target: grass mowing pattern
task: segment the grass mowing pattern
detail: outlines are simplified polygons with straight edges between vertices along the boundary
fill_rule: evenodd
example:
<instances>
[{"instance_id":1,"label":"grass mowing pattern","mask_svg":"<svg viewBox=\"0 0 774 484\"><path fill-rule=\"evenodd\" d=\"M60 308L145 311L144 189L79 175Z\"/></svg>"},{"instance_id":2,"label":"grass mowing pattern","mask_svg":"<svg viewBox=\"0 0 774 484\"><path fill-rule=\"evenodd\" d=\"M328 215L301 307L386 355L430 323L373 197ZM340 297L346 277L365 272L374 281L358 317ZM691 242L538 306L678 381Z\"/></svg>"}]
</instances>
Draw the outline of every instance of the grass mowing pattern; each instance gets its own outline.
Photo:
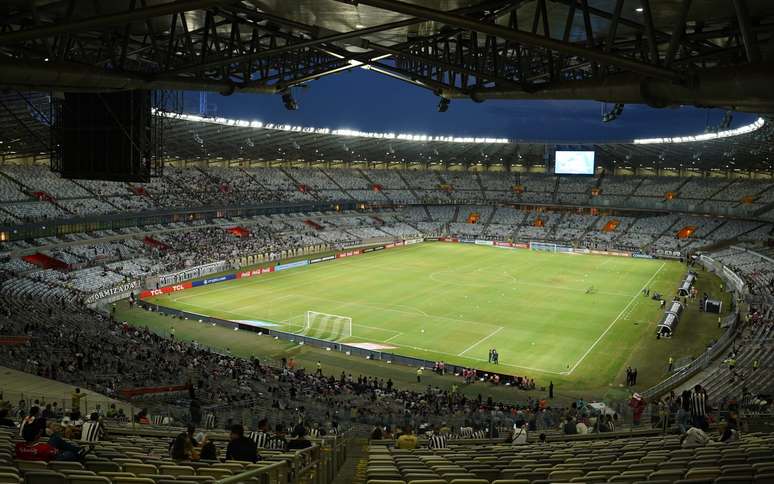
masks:
<instances>
[{"instance_id":1,"label":"grass mowing pattern","mask_svg":"<svg viewBox=\"0 0 774 484\"><path fill-rule=\"evenodd\" d=\"M343 337L335 331L328 336L351 343L367 342L393 346L396 353L484 368L495 368L487 363L488 349L495 346L500 354L499 371L574 382L589 387L608 386L631 357L651 349L659 360L666 354L696 354L706 343L706 335L712 332L712 316L688 313L673 340L656 342L654 337L655 325L661 313L657 303L641 295L643 287L671 296L686 270L679 262L609 257L543 253L521 250L503 250L463 244L426 243L258 277L193 289L152 299L155 303L191 312L230 320L269 321L288 331L301 332L306 311L310 310L352 317L353 337Z\"/></svg>"}]
</instances>

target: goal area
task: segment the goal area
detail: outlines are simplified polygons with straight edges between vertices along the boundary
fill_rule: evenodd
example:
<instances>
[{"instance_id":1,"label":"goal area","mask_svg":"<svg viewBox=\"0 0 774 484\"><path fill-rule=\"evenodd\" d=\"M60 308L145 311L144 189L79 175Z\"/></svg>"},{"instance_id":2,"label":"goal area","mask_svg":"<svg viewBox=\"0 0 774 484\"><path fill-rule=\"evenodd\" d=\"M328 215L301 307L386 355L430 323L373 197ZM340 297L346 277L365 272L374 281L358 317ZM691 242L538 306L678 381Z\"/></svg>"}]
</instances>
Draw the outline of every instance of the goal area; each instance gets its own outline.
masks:
<instances>
[{"instance_id":1,"label":"goal area","mask_svg":"<svg viewBox=\"0 0 774 484\"><path fill-rule=\"evenodd\" d=\"M569 253L573 252L572 247L563 246L553 243L530 241L529 246L530 250L538 251L551 252Z\"/></svg>"},{"instance_id":2,"label":"goal area","mask_svg":"<svg viewBox=\"0 0 774 484\"><path fill-rule=\"evenodd\" d=\"M326 313L313 311L307 311L305 315L303 329L299 334L325 340L337 341L353 336L353 331L352 318L347 316Z\"/></svg>"}]
</instances>

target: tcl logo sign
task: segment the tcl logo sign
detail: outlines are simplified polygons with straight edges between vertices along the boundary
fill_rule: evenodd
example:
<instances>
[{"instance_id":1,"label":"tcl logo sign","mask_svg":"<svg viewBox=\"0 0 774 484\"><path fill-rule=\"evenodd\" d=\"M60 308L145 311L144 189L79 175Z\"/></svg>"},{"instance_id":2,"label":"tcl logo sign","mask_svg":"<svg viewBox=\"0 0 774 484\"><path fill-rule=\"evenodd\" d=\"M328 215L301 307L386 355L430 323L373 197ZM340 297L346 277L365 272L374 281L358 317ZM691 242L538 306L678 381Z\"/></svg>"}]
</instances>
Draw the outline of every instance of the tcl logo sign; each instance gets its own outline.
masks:
<instances>
[{"instance_id":1,"label":"tcl logo sign","mask_svg":"<svg viewBox=\"0 0 774 484\"><path fill-rule=\"evenodd\" d=\"M175 292L184 290L186 288L182 285L173 285L172 288Z\"/></svg>"},{"instance_id":2,"label":"tcl logo sign","mask_svg":"<svg viewBox=\"0 0 774 484\"><path fill-rule=\"evenodd\" d=\"M154 296L158 295L162 295L163 293L163 291L159 289L152 289L151 291L150 289L150 294Z\"/></svg>"}]
</instances>

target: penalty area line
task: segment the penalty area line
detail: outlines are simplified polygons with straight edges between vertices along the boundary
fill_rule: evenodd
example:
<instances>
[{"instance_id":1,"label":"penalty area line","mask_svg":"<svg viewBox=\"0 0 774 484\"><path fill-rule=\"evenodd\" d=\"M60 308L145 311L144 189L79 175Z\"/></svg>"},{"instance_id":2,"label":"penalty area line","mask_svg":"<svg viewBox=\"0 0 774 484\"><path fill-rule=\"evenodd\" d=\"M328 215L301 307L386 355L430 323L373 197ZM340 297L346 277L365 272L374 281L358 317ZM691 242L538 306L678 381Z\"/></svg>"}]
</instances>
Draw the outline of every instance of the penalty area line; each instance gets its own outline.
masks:
<instances>
[{"instance_id":1,"label":"penalty area line","mask_svg":"<svg viewBox=\"0 0 774 484\"><path fill-rule=\"evenodd\" d=\"M571 375L574 371L591 352L624 314L635 301L639 297L641 296L643 290L650 285L650 284L660 272L662 270L666 263L662 263L661 265L635 295L631 298L627 304L605 330L586 351L581 357L572 367L569 371L562 372L562 375Z\"/></svg>"},{"instance_id":2,"label":"penalty area line","mask_svg":"<svg viewBox=\"0 0 774 484\"><path fill-rule=\"evenodd\" d=\"M461 356L469 351L481 343L485 341L498 333L505 328L501 327L498 327L498 328L488 335L482 338L473 344L457 355L457 356Z\"/></svg>"}]
</instances>

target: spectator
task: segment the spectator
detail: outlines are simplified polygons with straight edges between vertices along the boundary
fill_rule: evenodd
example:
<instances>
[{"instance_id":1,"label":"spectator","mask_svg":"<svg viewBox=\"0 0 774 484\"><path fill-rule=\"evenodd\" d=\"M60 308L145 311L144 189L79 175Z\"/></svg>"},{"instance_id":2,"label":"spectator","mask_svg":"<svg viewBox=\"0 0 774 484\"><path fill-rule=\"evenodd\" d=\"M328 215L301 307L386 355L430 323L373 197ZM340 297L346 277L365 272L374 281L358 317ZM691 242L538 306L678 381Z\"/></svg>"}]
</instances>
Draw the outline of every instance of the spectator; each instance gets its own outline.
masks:
<instances>
[{"instance_id":1,"label":"spectator","mask_svg":"<svg viewBox=\"0 0 774 484\"><path fill-rule=\"evenodd\" d=\"M692 448L704 446L708 444L711 440L707 434L701 429L696 427L690 427L686 433L681 437L681 446L684 448Z\"/></svg>"},{"instance_id":2,"label":"spectator","mask_svg":"<svg viewBox=\"0 0 774 484\"><path fill-rule=\"evenodd\" d=\"M265 447L270 450L278 450L283 451L287 449L287 442L284 436L284 426L281 424L277 424L275 427L275 434L270 437Z\"/></svg>"},{"instance_id":3,"label":"spectator","mask_svg":"<svg viewBox=\"0 0 774 484\"><path fill-rule=\"evenodd\" d=\"M706 431L709 427L707 419L707 408L708 404L706 391L698 383L694 388L690 395L690 412L692 420L692 425Z\"/></svg>"},{"instance_id":4,"label":"spectator","mask_svg":"<svg viewBox=\"0 0 774 484\"><path fill-rule=\"evenodd\" d=\"M90 415L90 420L83 423L81 431L81 440L92 443L97 442L103 438L105 434L103 425L100 421L98 413L95 412Z\"/></svg>"},{"instance_id":5,"label":"spectator","mask_svg":"<svg viewBox=\"0 0 774 484\"><path fill-rule=\"evenodd\" d=\"M308 448L312 446L312 443L306 437L306 427L302 424L298 424L295 428L293 434L293 438L288 442L287 449L290 450L300 450Z\"/></svg>"},{"instance_id":6,"label":"spectator","mask_svg":"<svg viewBox=\"0 0 774 484\"><path fill-rule=\"evenodd\" d=\"M173 460L180 461L196 460L199 457L195 453L194 447L187 432L179 433L171 445L170 456Z\"/></svg>"},{"instance_id":7,"label":"spectator","mask_svg":"<svg viewBox=\"0 0 774 484\"><path fill-rule=\"evenodd\" d=\"M227 447L226 454L226 460L237 460L251 462L255 463L259 460L259 456L257 452L257 447L255 442L244 436L244 429L242 425L236 424L231 427L230 432L230 441Z\"/></svg>"},{"instance_id":8,"label":"spectator","mask_svg":"<svg viewBox=\"0 0 774 484\"><path fill-rule=\"evenodd\" d=\"M218 461L217 453L217 449L215 445L212 441L208 440L205 435L203 439L203 444L201 447L200 456L200 460L214 461Z\"/></svg>"},{"instance_id":9,"label":"spectator","mask_svg":"<svg viewBox=\"0 0 774 484\"><path fill-rule=\"evenodd\" d=\"M80 415L80 408L81 404L80 403L81 399L86 395L81 392L80 387L76 387L74 391L71 395L71 412L76 415L73 419L78 419ZM77 361L82 361L82 358Z\"/></svg>"},{"instance_id":10,"label":"spectator","mask_svg":"<svg viewBox=\"0 0 774 484\"><path fill-rule=\"evenodd\" d=\"M429 436L428 441L428 448L433 450L444 449L448 448L448 440L446 435L441 432L439 428L435 428L437 429Z\"/></svg>"},{"instance_id":11,"label":"spectator","mask_svg":"<svg viewBox=\"0 0 774 484\"><path fill-rule=\"evenodd\" d=\"M573 418L569 416L567 416L564 423L563 428L563 433L566 435L573 435L577 434L577 426Z\"/></svg>"},{"instance_id":12,"label":"spectator","mask_svg":"<svg viewBox=\"0 0 774 484\"><path fill-rule=\"evenodd\" d=\"M526 445L528 436L526 425L522 425L520 426L515 426L512 434L511 441L511 445L515 446Z\"/></svg>"},{"instance_id":13,"label":"spectator","mask_svg":"<svg viewBox=\"0 0 774 484\"><path fill-rule=\"evenodd\" d=\"M5 427L16 428L16 425L14 421L8 418L9 411L6 407L0 410L0 427Z\"/></svg>"},{"instance_id":14,"label":"spectator","mask_svg":"<svg viewBox=\"0 0 774 484\"><path fill-rule=\"evenodd\" d=\"M404 429L402 434L398 438L396 442L396 448L401 449L405 449L412 450L417 448L418 441L417 437L413 433L411 427L407 425Z\"/></svg>"},{"instance_id":15,"label":"spectator","mask_svg":"<svg viewBox=\"0 0 774 484\"><path fill-rule=\"evenodd\" d=\"M53 422L48 425L49 439L48 444L57 450L57 455L55 456L55 460L62 461L81 461L86 454L87 450L65 439L62 435L63 428L60 424Z\"/></svg>"},{"instance_id":16,"label":"spectator","mask_svg":"<svg viewBox=\"0 0 774 484\"><path fill-rule=\"evenodd\" d=\"M21 437L29 442L34 441L33 436L44 431L46 426L45 419L39 418L39 413L40 409L36 406L31 406L29 413L22 421L19 428L19 432Z\"/></svg>"},{"instance_id":17,"label":"spectator","mask_svg":"<svg viewBox=\"0 0 774 484\"><path fill-rule=\"evenodd\" d=\"M256 444L258 448L266 448L267 443L271 435L269 431L268 421L265 417L258 422L258 426L257 431L251 432L250 437Z\"/></svg>"}]
</instances>

